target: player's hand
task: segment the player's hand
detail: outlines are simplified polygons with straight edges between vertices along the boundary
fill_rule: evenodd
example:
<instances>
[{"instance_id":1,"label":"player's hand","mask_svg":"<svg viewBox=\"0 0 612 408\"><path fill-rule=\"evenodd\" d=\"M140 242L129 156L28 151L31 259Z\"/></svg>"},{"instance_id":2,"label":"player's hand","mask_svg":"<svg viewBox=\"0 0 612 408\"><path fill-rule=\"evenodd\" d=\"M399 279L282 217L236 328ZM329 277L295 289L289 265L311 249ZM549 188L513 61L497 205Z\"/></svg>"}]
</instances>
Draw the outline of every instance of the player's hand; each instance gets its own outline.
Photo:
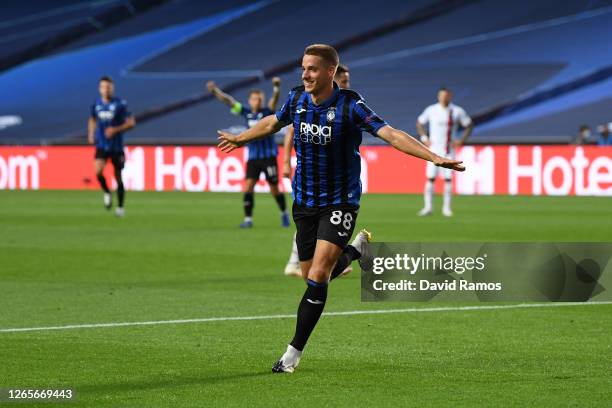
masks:
<instances>
[{"instance_id":1,"label":"player's hand","mask_svg":"<svg viewBox=\"0 0 612 408\"><path fill-rule=\"evenodd\" d=\"M238 137L229 133L224 131L219 130L218 133L219 134L218 139L219 140L218 147L223 153L228 153L242 146L243 144L237 141Z\"/></svg>"},{"instance_id":2,"label":"player's hand","mask_svg":"<svg viewBox=\"0 0 612 408\"><path fill-rule=\"evenodd\" d=\"M94 142L94 138L92 134L88 134L88 144L93 144Z\"/></svg>"},{"instance_id":3,"label":"player's hand","mask_svg":"<svg viewBox=\"0 0 612 408\"><path fill-rule=\"evenodd\" d=\"M273 76L272 81L273 86L278 87L281 85L281 81L280 77L274 77Z\"/></svg>"},{"instance_id":4,"label":"player's hand","mask_svg":"<svg viewBox=\"0 0 612 408\"><path fill-rule=\"evenodd\" d=\"M283 170L282 174L284 178L291 179L291 167L290 163L284 163L283 166Z\"/></svg>"},{"instance_id":5,"label":"player's hand","mask_svg":"<svg viewBox=\"0 0 612 408\"><path fill-rule=\"evenodd\" d=\"M110 126L105 129L105 136L108 140L109 139L115 136L118 132L118 130L114 127L110 127Z\"/></svg>"},{"instance_id":6,"label":"player's hand","mask_svg":"<svg viewBox=\"0 0 612 408\"><path fill-rule=\"evenodd\" d=\"M464 144L459 140L454 140L452 143L454 148L459 148Z\"/></svg>"},{"instance_id":7,"label":"player's hand","mask_svg":"<svg viewBox=\"0 0 612 408\"><path fill-rule=\"evenodd\" d=\"M433 162L436 166L441 167L452 169L456 171L465 171L465 166L462 165L462 161L455 160L443 157L437 156L433 161Z\"/></svg>"},{"instance_id":8,"label":"player's hand","mask_svg":"<svg viewBox=\"0 0 612 408\"><path fill-rule=\"evenodd\" d=\"M209 92L214 93L214 91L217 87L215 82L213 81L208 81L206 85Z\"/></svg>"}]
</instances>

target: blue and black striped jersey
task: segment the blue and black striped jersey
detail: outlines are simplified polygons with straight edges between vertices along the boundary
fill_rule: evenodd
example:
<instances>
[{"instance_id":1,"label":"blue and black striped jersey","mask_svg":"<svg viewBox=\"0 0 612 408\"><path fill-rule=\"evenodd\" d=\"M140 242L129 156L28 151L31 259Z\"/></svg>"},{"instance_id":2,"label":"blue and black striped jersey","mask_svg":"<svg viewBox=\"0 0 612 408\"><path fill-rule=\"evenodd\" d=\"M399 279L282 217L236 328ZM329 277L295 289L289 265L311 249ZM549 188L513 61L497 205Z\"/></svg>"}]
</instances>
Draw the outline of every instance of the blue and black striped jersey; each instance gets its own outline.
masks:
<instances>
[{"instance_id":1,"label":"blue and black striped jersey","mask_svg":"<svg viewBox=\"0 0 612 408\"><path fill-rule=\"evenodd\" d=\"M363 99L357 92L341 89L334 83L334 93L329 99L318 105L313 103L310 94L306 93L303 86L293 88L290 92L287 101L276 114L277 119L283 124L294 124L294 143L297 159L297 165L292 185L294 199L297 204L309 207L322 207L334 204L344 204L359 205L361 194L361 160L359 149L362 139L362 130L375 136L378 130L387 124L365 104Z\"/></svg>"},{"instance_id":2,"label":"blue and black striped jersey","mask_svg":"<svg viewBox=\"0 0 612 408\"><path fill-rule=\"evenodd\" d=\"M96 121L95 140L96 148L106 151L113 152L122 152L124 147L123 133L117 133L113 138L106 138L104 133L106 128L110 126L118 126L123 125L132 114L129 110L125 100L117 97L112 97L107 104L99 96L90 107L90 117Z\"/></svg>"},{"instance_id":3,"label":"blue and black striped jersey","mask_svg":"<svg viewBox=\"0 0 612 408\"><path fill-rule=\"evenodd\" d=\"M248 150L248 161L262 159L276 158L278 154L278 148L273 134L265 138L251 142L247 144ZM241 104L237 103L235 107L231 109L232 113L245 117L248 128L253 126L262 119L267 116L274 114L275 112L266 107L255 113L245 107Z\"/></svg>"}]
</instances>

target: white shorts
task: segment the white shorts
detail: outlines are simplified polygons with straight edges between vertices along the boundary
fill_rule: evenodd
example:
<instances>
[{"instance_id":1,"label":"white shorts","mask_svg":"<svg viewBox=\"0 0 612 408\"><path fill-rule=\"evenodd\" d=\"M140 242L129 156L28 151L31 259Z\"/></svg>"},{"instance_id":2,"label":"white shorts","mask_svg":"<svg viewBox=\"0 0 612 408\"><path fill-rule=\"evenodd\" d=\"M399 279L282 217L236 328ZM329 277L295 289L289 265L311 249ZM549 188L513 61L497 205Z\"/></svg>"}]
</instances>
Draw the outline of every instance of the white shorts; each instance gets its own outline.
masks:
<instances>
[{"instance_id":1,"label":"white shorts","mask_svg":"<svg viewBox=\"0 0 612 408\"><path fill-rule=\"evenodd\" d=\"M453 173L454 171L451 169L435 166L432 162L426 162L426 175L427 179L434 179L440 174L444 179L448 180L452 179ZM453 159L455 158L455 153L454 149L450 149L450 153L446 153L446 149L440 148L431 147L430 149L435 153L441 156L446 157Z\"/></svg>"}]
</instances>

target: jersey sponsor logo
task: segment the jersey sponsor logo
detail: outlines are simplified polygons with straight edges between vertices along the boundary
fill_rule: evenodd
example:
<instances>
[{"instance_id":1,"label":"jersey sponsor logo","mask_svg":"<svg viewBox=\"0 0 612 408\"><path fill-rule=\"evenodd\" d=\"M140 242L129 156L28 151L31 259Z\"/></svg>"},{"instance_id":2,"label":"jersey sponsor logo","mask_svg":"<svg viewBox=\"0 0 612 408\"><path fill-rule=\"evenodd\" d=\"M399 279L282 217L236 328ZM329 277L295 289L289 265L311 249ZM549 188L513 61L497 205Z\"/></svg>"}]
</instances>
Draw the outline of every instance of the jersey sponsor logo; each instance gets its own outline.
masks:
<instances>
[{"instance_id":1,"label":"jersey sponsor logo","mask_svg":"<svg viewBox=\"0 0 612 408\"><path fill-rule=\"evenodd\" d=\"M331 136L332 130L331 126L322 126L322 125L300 122L299 130L300 130L299 136L301 141L306 143L310 143L320 145L326 145L331 142Z\"/></svg>"},{"instance_id":2,"label":"jersey sponsor logo","mask_svg":"<svg viewBox=\"0 0 612 408\"><path fill-rule=\"evenodd\" d=\"M114 111L108 111L100 110L99 112L98 110L98 115L99 119L104 120L111 120L113 119L115 114Z\"/></svg>"},{"instance_id":3,"label":"jersey sponsor logo","mask_svg":"<svg viewBox=\"0 0 612 408\"><path fill-rule=\"evenodd\" d=\"M299 114L307 111L307 109L301 108L296 110L296 114Z\"/></svg>"}]
</instances>

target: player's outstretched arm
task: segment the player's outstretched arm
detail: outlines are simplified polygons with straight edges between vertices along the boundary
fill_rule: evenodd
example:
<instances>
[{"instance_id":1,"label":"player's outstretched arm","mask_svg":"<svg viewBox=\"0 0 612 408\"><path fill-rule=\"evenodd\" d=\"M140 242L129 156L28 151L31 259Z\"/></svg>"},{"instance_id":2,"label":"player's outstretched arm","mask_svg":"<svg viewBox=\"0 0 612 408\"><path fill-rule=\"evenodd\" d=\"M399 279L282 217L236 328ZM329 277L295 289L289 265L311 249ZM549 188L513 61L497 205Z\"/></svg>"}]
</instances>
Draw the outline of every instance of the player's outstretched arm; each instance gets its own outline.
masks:
<instances>
[{"instance_id":1,"label":"player's outstretched arm","mask_svg":"<svg viewBox=\"0 0 612 408\"><path fill-rule=\"evenodd\" d=\"M283 177L287 178L291 178L291 153L293 146L293 141L294 131L293 126L288 126L284 138L284 144L283 142L284 147L283 168Z\"/></svg>"},{"instance_id":2,"label":"player's outstretched arm","mask_svg":"<svg viewBox=\"0 0 612 408\"><path fill-rule=\"evenodd\" d=\"M280 90L281 80L279 77L273 77L272 80L273 86L273 90L272 95L268 103L268 106L270 110L275 111L279 98L280 94Z\"/></svg>"},{"instance_id":3,"label":"player's outstretched arm","mask_svg":"<svg viewBox=\"0 0 612 408\"><path fill-rule=\"evenodd\" d=\"M410 155L432 162L437 166L449 168L458 171L464 171L465 168L460 161L450 159L439 156L430 150L423 144L408 134L400 130L395 129L388 125L382 127L377 131L377 135L398 150Z\"/></svg>"},{"instance_id":4,"label":"player's outstretched arm","mask_svg":"<svg viewBox=\"0 0 612 408\"><path fill-rule=\"evenodd\" d=\"M270 115L265 117L253 126L236 136L224 131L218 131L219 136L218 137L219 141L218 148L223 152L228 153L252 141L266 137L277 132L286 125L280 122L279 122L275 115Z\"/></svg>"},{"instance_id":5,"label":"player's outstretched arm","mask_svg":"<svg viewBox=\"0 0 612 408\"><path fill-rule=\"evenodd\" d=\"M232 108L236 105L236 100L230 95L225 93L216 85L214 81L208 81L207 84L207 89L220 101Z\"/></svg>"}]
</instances>

